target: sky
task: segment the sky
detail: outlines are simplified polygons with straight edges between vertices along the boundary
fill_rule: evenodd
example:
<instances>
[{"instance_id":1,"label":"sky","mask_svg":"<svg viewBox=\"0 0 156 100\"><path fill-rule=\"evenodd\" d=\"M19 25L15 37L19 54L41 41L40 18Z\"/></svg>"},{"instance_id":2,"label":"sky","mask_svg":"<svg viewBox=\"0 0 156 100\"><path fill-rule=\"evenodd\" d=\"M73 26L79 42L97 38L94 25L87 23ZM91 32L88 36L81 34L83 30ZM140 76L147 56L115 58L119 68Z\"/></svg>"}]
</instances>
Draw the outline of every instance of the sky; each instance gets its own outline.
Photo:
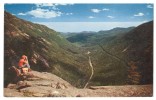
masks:
<instances>
[{"instance_id":1,"label":"sky","mask_svg":"<svg viewBox=\"0 0 156 100\"><path fill-rule=\"evenodd\" d=\"M12 4L5 4L4 7L5 11L6 11L22 19L36 23L43 24L57 31L62 32L71 32L90 31L94 31L107 30L116 27L124 27L137 26L142 23L153 20L153 4L148 4L144 3L140 4L115 4L95 3L96 4L82 3L79 4L75 3L67 4L63 3L61 4L54 3L56 4L48 3L27 4L16 4L10 3Z\"/></svg>"}]
</instances>

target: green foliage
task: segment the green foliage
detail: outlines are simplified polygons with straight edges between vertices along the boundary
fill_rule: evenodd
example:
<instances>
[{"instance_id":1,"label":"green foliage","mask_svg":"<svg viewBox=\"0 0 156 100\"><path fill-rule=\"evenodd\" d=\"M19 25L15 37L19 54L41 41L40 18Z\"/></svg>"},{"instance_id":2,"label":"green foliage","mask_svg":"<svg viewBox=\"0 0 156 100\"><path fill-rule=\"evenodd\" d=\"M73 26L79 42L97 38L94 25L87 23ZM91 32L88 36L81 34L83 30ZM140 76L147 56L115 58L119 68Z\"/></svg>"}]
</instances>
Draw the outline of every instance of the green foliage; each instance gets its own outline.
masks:
<instances>
[{"instance_id":1,"label":"green foliage","mask_svg":"<svg viewBox=\"0 0 156 100\"><path fill-rule=\"evenodd\" d=\"M85 42L80 41L79 42L80 38L75 36L80 36L77 34L67 38L73 39L78 38L76 41L70 41L76 43L81 43L82 47L85 48L90 51L95 72L95 73L92 80L91 79L90 85L112 85L133 84L151 84L153 79L153 59L152 61L153 53L153 23L152 21L147 23L146 23L139 26L135 28L134 27L126 28L115 28L111 30L105 31L100 31L87 37L81 34L79 35L84 36L83 41L85 37ZM133 66L128 64L131 62L138 62L134 65L137 67L136 70L133 70ZM107 52L103 51L99 44L104 48ZM114 57L109 55L108 53L117 57L117 58Z\"/></svg>"},{"instance_id":2,"label":"green foliage","mask_svg":"<svg viewBox=\"0 0 156 100\"><path fill-rule=\"evenodd\" d=\"M83 87L87 81L91 72L89 68L88 57L89 56L85 55L86 51L90 51L91 52L90 56L94 67L94 73L93 77L89 83L89 85L112 85L135 84L148 84L153 82L153 22L146 23L135 28L134 27L126 28L115 28L111 30L106 31L92 32L84 32L75 34L71 34L65 37L70 41L68 41L59 33L43 25L35 24L15 17L6 12L5 11L4 32L4 72L5 81L9 81L6 79L8 72L8 67L13 65L17 66L17 63L20 57L24 54L28 56L30 64L32 69L40 71L46 71L51 72L70 82L73 85L79 87ZM104 49L102 49L99 45L100 44ZM134 64L129 62L136 62ZM137 68L134 70L134 66ZM136 75L130 75L134 73Z\"/></svg>"},{"instance_id":3,"label":"green foliage","mask_svg":"<svg viewBox=\"0 0 156 100\"><path fill-rule=\"evenodd\" d=\"M81 50L69 42L57 32L43 25L36 24L26 21L17 18L6 12L5 11L5 16L4 27L5 31L4 35L5 35L4 39L5 47L4 46L5 59L4 64L5 62L5 77L8 71L8 68L14 65L17 66L18 61L23 54L27 55L32 69L34 70L43 71L53 72L64 79L74 84L79 80L84 80L84 79L88 74L87 67L87 58L83 55L82 50ZM60 72L61 70L61 74L56 71L56 67ZM81 86L83 84L79 83L81 84L77 84L77 86ZM60 65L59 67L54 65L56 65L56 64Z\"/></svg>"},{"instance_id":4,"label":"green foliage","mask_svg":"<svg viewBox=\"0 0 156 100\"><path fill-rule=\"evenodd\" d=\"M84 32L76 33L64 34L68 41L72 42L73 43L78 43L80 45L91 45L89 44L93 45L97 45L96 44L101 42L104 43L111 42L109 41L113 40L118 37L118 33L120 37L122 35L120 34L125 34L127 32L132 31L130 30L134 29L134 27L130 27L128 28L115 28L107 31L91 32Z\"/></svg>"},{"instance_id":5,"label":"green foliage","mask_svg":"<svg viewBox=\"0 0 156 100\"><path fill-rule=\"evenodd\" d=\"M111 57L105 52L101 53L100 50L101 49L94 46L92 49L92 50L96 51L94 55L93 53L94 58L98 58L99 59L95 59L95 66L102 66L98 68L104 73L100 74L98 71L97 74L98 76L94 78L93 82L99 80L102 84L101 80L103 81L105 80L106 81L102 83L109 85L110 83L115 85L122 84L149 84L153 83L153 74L152 76L153 70L153 59L152 61L153 53L153 22L149 22L139 26L131 31L125 34L118 34L118 36L114 39L113 40L106 43L100 42L105 49L107 51L113 55L114 55L120 58L123 61L120 61ZM134 64L130 64L130 62L137 62ZM135 65L136 69L134 71L133 69ZM100 75L102 78L102 79L99 78ZM123 63L121 62L125 62L125 64ZM106 66L108 66L110 67L106 67ZM103 69L105 67L107 68Z\"/></svg>"}]
</instances>

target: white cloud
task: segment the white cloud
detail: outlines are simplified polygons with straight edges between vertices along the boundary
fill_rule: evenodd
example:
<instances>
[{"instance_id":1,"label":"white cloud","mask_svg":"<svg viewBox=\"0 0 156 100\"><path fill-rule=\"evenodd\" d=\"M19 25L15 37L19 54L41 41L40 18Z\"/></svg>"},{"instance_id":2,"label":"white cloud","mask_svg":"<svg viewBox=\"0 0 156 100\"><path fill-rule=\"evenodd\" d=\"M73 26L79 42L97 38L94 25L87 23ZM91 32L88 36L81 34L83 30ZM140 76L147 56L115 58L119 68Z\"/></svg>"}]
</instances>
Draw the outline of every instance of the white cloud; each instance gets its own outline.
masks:
<instances>
[{"instance_id":1,"label":"white cloud","mask_svg":"<svg viewBox=\"0 0 156 100\"><path fill-rule=\"evenodd\" d=\"M56 4L52 3L39 3L34 5L38 6L37 7L37 8L27 12L23 13L18 13L18 15L22 15L22 16L26 15L30 15L37 18L46 18L46 19L58 17L64 14L67 15L73 15L73 13L63 13L60 11L59 10L57 7L59 5L64 5L62 6L69 5L74 5L72 4L67 4L63 3L65 4L61 4L55 3ZM42 7L50 7L53 9L48 9L50 8L46 9L45 8L43 9Z\"/></svg>"},{"instance_id":2,"label":"white cloud","mask_svg":"<svg viewBox=\"0 0 156 100\"><path fill-rule=\"evenodd\" d=\"M91 16L87 17L91 19L96 18L92 16Z\"/></svg>"},{"instance_id":3,"label":"white cloud","mask_svg":"<svg viewBox=\"0 0 156 100\"><path fill-rule=\"evenodd\" d=\"M58 5L66 6L67 5L75 5L72 3L55 3L56 7Z\"/></svg>"},{"instance_id":4,"label":"white cloud","mask_svg":"<svg viewBox=\"0 0 156 100\"><path fill-rule=\"evenodd\" d=\"M66 15L73 15L73 13L66 13Z\"/></svg>"},{"instance_id":5,"label":"white cloud","mask_svg":"<svg viewBox=\"0 0 156 100\"><path fill-rule=\"evenodd\" d=\"M62 6L71 5L75 5L72 3L36 3L38 4L34 4L38 7L52 7L62 5Z\"/></svg>"},{"instance_id":6,"label":"white cloud","mask_svg":"<svg viewBox=\"0 0 156 100\"><path fill-rule=\"evenodd\" d=\"M39 7L47 7L56 6L52 3L37 3L36 6Z\"/></svg>"},{"instance_id":7,"label":"white cloud","mask_svg":"<svg viewBox=\"0 0 156 100\"><path fill-rule=\"evenodd\" d=\"M110 16L106 16L111 19L115 18L116 17Z\"/></svg>"},{"instance_id":8,"label":"white cloud","mask_svg":"<svg viewBox=\"0 0 156 100\"><path fill-rule=\"evenodd\" d=\"M60 6L73 5L75 4L71 3L38 3L34 5L38 6L36 7L39 8L46 7L50 7L54 10L58 10L60 9L56 6L62 5Z\"/></svg>"},{"instance_id":9,"label":"white cloud","mask_svg":"<svg viewBox=\"0 0 156 100\"><path fill-rule=\"evenodd\" d=\"M59 10L56 6L56 4L52 3L38 3L34 5L38 6L36 7L39 8L46 7L50 7L54 10Z\"/></svg>"},{"instance_id":10,"label":"white cloud","mask_svg":"<svg viewBox=\"0 0 156 100\"><path fill-rule=\"evenodd\" d=\"M91 11L95 13L98 13L102 10L96 9L91 9Z\"/></svg>"},{"instance_id":11,"label":"white cloud","mask_svg":"<svg viewBox=\"0 0 156 100\"><path fill-rule=\"evenodd\" d=\"M37 9L26 12L27 15L31 15L37 18L48 18L46 19L51 18L57 17L62 15L62 12L50 10L49 9L45 9L37 8Z\"/></svg>"},{"instance_id":12,"label":"white cloud","mask_svg":"<svg viewBox=\"0 0 156 100\"><path fill-rule=\"evenodd\" d=\"M97 13L101 12L102 11L109 11L111 9L105 8L101 9L91 9L92 12Z\"/></svg>"},{"instance_id":13,"label":"white cloud","mask_svg":"<svg viewBox=\"0 0 156 100\"><path fill-rule=\"evenodd\" d=\"M25 16L27 14L23 13L18 13L17 15Z\"/></svg>"},{"instance_id":14,"label":"white cloud","mask_svg":"<svg viewBox=\"0 0 156 100\"><path fill-rule=\"evenodd\" d=\"M109 11L111 9L105 8L101 10L105 11Z\"/></svg>"},{"instance_id":15,"label":"white cloud","mask_svg":"<svg viewBox=\"0 0 156 100\"><path fill-rule=\"evenodd\" d=\"M144 16L144 13L139 12L138 14L135 14L133 15L137 17L138 16Z\"/></svg>"},{"instance_id":16,"label":"white cloud","mask_svg":"<svg viewBox=\"0 0 156 100\"><path fill-rule=\"evenodd\" d=\"M153 6L151 5L147 5L147 8L153 8Z\"/></svg>"},{"instance_id":17,"label":"white cloud","mask_svg":"<svg viewBox=\"0 0 156 100\"><path fill-rule=\"evenodd\" d=\"M54 31L63 32L75 32L90 31L94 31L107 30L112 29L116 27L122 27L124 28L133 26L137 26L143 23L144 22L39 22L37 23L42 24L48 26L50 28L56 30Z\"/></svg>"}]
</instances>

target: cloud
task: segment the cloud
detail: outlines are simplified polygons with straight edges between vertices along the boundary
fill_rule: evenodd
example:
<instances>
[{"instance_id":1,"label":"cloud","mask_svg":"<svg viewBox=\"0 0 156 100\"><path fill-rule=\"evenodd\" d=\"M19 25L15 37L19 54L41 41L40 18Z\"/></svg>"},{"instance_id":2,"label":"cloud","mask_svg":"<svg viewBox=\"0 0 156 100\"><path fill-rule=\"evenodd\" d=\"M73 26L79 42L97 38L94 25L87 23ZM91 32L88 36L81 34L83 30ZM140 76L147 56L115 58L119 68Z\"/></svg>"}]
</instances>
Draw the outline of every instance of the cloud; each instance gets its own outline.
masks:
<instances>
[{"instance_id":1,"label":"cloud","mask_svg":"<svg viewBox=\"0 0 156 100\"><path fill-rule=\"evenodd\" d=\"M54 10L59 10L56 6L56 4L52 3L38 3L34 5L38 6L36 7L39 8L46 7L50 7Z\"/></svg>"},{"instance_id":2,"label":"cloud","mask_svg":"<svg viewBox=\"0 0 156 100\"><path fill-rule=\"evenodd\" d=\"M64 6L69 5L75 5L72 3L36 3L38 4L34 4L38 7L54 7L55 5L55 7L60 5Z\"/></svg>"},{"instance_id":3,"label":"cloud","mask_svg":"<svg viewBox=\"0 0 156 100\"><path fill-rule=\"evenodd\" d=\"M61 6L59 5L63 6L70 5L75 5L72 3L67 3L69 4L65 3L38 3L34 5L38 6L36 7L39 8L46 7L50 7L54 10L58 10L60 9L56 6Z\"/></svg>"},{"instance_id":4,"label":"cloud","mask_svg":"<svg viewBox=\"0 0 156 100\"><path fill-rule=\"evenodd\" d=\"M47 7L56 6L52 3L39 3L35 4L37 7Z\"/></svg>"},{"instance_id":5,"label":"cloud","mask_svg":"<svg viewBox=\"0 0 156 100\"><path fill-rule=\"evenodd\" d=\"M25 16L27 14L23 13L18 13L17 15Z\"/></svg>"},{"instance_id":6,"label":"cloud","mask_svg":"<svg viewBox=\"0 0 156 100\"><path fill-rule=\"evenodd\" d=\"M50 9L45 9L37 8L37 9L29 11L24 14L29 15L31 15L37 18L46 18L47 19L57 17L62 15L62 12L58 11L48 10Z\"/></svg>"},{"instance_id":7,"label":"cloud","mask_svg":"<svg viewBox=\"0 0 156 100\"><path fill-rule=\"evenodd\" d=\"M115 18L116 17L110 16L106 16L111 19Z\"/></svg>"},{"instance_id":8,"label":"cloud","mask_svg":"<svg viewBox=\"0 0 156 100\"><path fill-rule=\"evenodd\" d=\"M109 11L111 9L105 8L101 10L105 11Z\"/></svg>"},{"instance_id":9,"label":"cloud","mask_svg":"<svg viewBox=\"0 0 156 100\"><path fill-rule=\"evenodd\" d=\"M102 11L109 11L111 9L105 8L101 9L91 9L92 12L97 13L101 12Z\"/></svg>"},{"instance_id":10,"label":"cloud","mask_svg":"<svg viewBox=\"0 0 156 100\"><path fill-rule=\"evenodd\" d=\"M151 5L147 5L147 8L153 8L153 6Z\"/></svg>"},{"instance_id":11,"label":"cloud","mask_svg":"<svg viewBox=\"0 0 156 100\"><path fill-rule=\"evenodd\" d=\"M73 13L66 13L66 15L73 15Z\"/></svg>"},{"instance_id":12,"label":"cloud","mask_svg":"<svg viewBox=\"0 0 156 100\"><path fill-rule=\"evenodd\" d=\"M139 16L144 16L144 13L139 12L138 14L134 14L134 16L138 17Z\"/></svg>"},{"instance_id":13,"label":"cloud","mask_svg":"<svg viewBox=\"0 0 156 100\"><path fill-rule=\"evenodd\" d=\"M91 16L87 17L91 19L96 18L92 16Z\"/></svg>"},{"instance_id":14,"label":"cloud","mask_svg":"<svg viewBox=\"0 0 156 100\"><path fill-rule=\"evenodd\" d=\"M96 9L91 9L91 11L95 13L98 13L102 10Z\"/></svg>"},{"instance_id":15,"label":"cloud","mask_svg":"<svg viewBox=\"0 0 156 100\"><path fill-rule=\"evenodd\" d=\"M60 11L59 10L57 7L59 5L64 5L62 6L69 5L74 5L72 4L62 4L54 3L56 4L50 3L37 3L39 4L35 4L37 8L30 11L28 11L24 13L19 13L17 14L22 16L26 15L30 15L36 18L46 18L46 19L58 17L64 14L65 15L73 15L73 13L63 13ZM46 10L45 8L43 9L42 7L52 7L52 9L47 8Z\"/></svg>"},{"instance_id":16,"label":"cloud","mask_svg":"<svg viewBox=\"0 0 156 100\"><path fill-rule=\"evenodd\" d=\"M56 7L58 5L66 6L67 5L74 5L74 3L55 3Z\"/></svg>"}]
</instances>

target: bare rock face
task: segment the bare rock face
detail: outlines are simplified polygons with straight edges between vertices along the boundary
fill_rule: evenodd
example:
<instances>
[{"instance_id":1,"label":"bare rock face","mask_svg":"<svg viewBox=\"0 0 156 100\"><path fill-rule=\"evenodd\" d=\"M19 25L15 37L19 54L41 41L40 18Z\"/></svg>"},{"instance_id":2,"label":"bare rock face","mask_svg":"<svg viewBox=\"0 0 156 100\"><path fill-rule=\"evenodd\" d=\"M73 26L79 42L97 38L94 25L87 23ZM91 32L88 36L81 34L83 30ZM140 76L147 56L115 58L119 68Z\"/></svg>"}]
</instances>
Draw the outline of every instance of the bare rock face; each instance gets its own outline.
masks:
<instances>
[{"instance_id":1,"label":"bare rock face","mask_svg":"<svg viewBox=\"0 0 156 100\"><path fill-rule=\"evenodd\" d=\"M11 89L15 89L16 88L16 84L8 84L7 88Z\"/></svg>"},{"instance_id":2,"label":"bare rock face","mask_svg":"<svg viewBox=\"0 0 156 100\"><path fill-rule=\"evenodd\" d=\"M18 89L18 90L23 88L30 87L31 87L31 85L24 81L19 81L16 85L16 89Z\"/></svg>"},{"instance_id":3,"label":"bare rock face","mask_svg":"<svg viewBox=\"0 0 156 100\"><path fill-rule=\"evenodd\" d=\"M23 93L19 92L18 91L14 89L4 88L4 96L7 97L23 97L24 96Z\"/></svg>"},{"instance_id":4,"label":"bare rock face","mask_svg":"<svg viewBox=\"0 0 156 100\"><path fill-rule=\"evenodd\" d=\"M30 74L34 76L32 77L28 77L26 80L20 81L15 84L10 84L6 87L8 88L4 88L4 96L7 97L107 97L118 96L123 97L128 96L152 96L153 86L151 85L135 85L129 86L131 85L119 86L92 86L89 88L82 89L78 89L74 87L70 84L64 80L50 73L40 72L35 71L31 71L31 73Z\"/></svg>"},{"instance_id":5,"label":"bare rock face","mask_svg":"<svg viewBox=\"0 0 156 100\"><path fill-rule=\"evenodd\" d=\"M58 91L55 90L51 92L48 96L49 97L65 97L67 96L63 94Z\"/></svg>"},{"instance_id":6,"label":"bare rock face","mask_svg":"<svg viewBox=\"0 0 156 100\"><path fill-rule=\"evenodd\" d=\"M63 94L59 91L63 89L73 88L74 90L74 87L70 84L59 77L57 77L57 76L50 73L44 72L31 71L30 73L29 71L28 77L24 80L19 81L15 84L9 84L5 90L6 91L11 91L9 92L5 92L4 96L28 96L32 97L30 96L41 97L58 97L67 96ZM14 94L10 94L10 92L14 92ZM19 94L16 93L20 92L19 93ZM21 95L22 94L24 95Z\"/></svg>"},{"instance_id":7,"label":"bare rock face","mask_svg":"<svg viewBox=\"0 0 156 100\"><path fill-rule=\"evenodd\" d=\"M32 73L34 77L32 78L28 78L27 81L29 81L29 84L40 86L48 86L54 88L60 89L71 88L72 87L73 89L73 86L72 85L61 78L55 75L50 73L44 72L41 73L36 71L32 71L31 73Z\"/></svg>"}]
</instances>

